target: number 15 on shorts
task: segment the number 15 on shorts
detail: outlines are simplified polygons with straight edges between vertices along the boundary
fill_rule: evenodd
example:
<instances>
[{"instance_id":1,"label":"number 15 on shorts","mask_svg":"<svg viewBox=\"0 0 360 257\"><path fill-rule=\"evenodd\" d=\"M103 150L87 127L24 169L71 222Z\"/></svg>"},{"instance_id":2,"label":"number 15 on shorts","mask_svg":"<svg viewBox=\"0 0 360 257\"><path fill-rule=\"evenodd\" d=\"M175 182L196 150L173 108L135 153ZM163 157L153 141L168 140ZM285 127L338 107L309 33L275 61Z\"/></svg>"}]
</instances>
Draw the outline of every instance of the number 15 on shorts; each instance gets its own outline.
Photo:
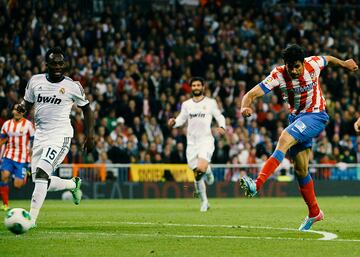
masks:
<instances>
[{"instance_id":1,"label":"number 15 on shorts","mask_svg":"<svg viewBox=\"0 0 360 257\"><path fill-rule=\"evenodd\" d=\"M56 157L58 153L57 150L51 147L47 147L49 148L44 148L41 159L48 161L49 163L53 163L53 162Z\"/></svg>"}]
</instances>

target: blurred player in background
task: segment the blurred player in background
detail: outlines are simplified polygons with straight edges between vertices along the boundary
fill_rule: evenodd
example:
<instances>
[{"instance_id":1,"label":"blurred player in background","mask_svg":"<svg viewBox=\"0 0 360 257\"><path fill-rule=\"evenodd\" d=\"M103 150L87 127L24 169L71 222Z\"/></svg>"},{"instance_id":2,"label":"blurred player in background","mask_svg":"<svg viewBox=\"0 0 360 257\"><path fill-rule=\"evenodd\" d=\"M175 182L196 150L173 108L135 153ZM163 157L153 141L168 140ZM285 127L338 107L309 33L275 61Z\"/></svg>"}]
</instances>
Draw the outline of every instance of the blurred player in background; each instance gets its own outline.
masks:
<instances>
[{"instance_id":1,"label":"blurred player in background","mask_svg":"<svg viewBox=\"0 0 360 257\"><path fill-rule=\"evenodd\" d=\"M80 192L81 179L77 177L70 179L63 179L51 175L63 161L69 150L71 139L73 136L73 129L70 122L70 115L71 109L74 103L83 110L84 117L86 141L84 147L89 153L94 149L94 143L93 114L89 106L89 101L86 99L84 91L80 83L72 80L68 77L64 76L65 65L65 58L64 54L60 48L56 47L51 49L46 53L45 60L47 68L47 73L32 76L26 88L23 105L19 105L18 110L26 109L28 112L34 106L35 110L34 117L36 130L33 148L31 165L32 175L35 186L32 197L30 213L35 227L37 218L40 210L46 197L47 191L71 190L74 203L79 205L81 198L81 190Z\"/></svg>"},{"instance_id":2,"label":"blurred player in background","mask_svg":"<svg viewBox=\"0 0 360 257\"><path fill-rule=\"evenodd\" d=\"M264 95L276 88L280 88L284 100L288 103L290 109L289 124L281 134L275 151L266 162L256 180L254 182L251 178L244 176L240 181L241 185L245 190L245 194L251 197L256 195L267 179L276 169L282 161L288 150L293 160L300 191L304 200L308 207L309 213L302 224L300 225L299 230L309 230L314 223L323 219L324 215L317 203L312 179L308 171L308 165L312 143L312 139L316 137L324 130L329 118L326 112L325 107L326 103L321 90L319 80L320 72L329 64L342 67L350 71L355 71L359 68L353 59L343 61L331 56L313 56L305 58L304 50L299 45L289 45L283 52L283 59L285 65L274 68L270 75L248 92L243 98L241 112L244 117L249 117L253 112L251 106L255 99Z\"/></svg>"},{"instance_id":3,"label":"blurred player in background","mask_svg":"<svg viewBox=\"0 0 360 257\"><path fill-rule=\"evenodd\" d=\"M360 133L360 116L358 119L354 124L354 128L357 133Z\"/></svg>"},{"instance_id":4,"label":"blurred player in background","mask_svg":"<svg viewBox=\"0 0 360 257\"><path fill-rule=\"evenodd\" d=\"M29 166L30 158L30 149L34 136L34 127L32 123L24 117L24 111L18 112L18 104L15 104L13 110L12 109L13 118L5 122L1 128L0 139L0 147L6 143L1 166L1 171L0 194L3 204L1 209L5 211L9 208L8 196L9 194L9 188L8 184L11 178L14 177L14 188L21 188L26 182L26 177Z\"/></svg>"},{"instance_id":5,"label":"blurred player in background","mask_svg":"<svg viewBox=\"0 0 360 257\"><path fill-rule=\"evenodd\" d=\"M187 131L187 145L186 154L188 165L194 172L195 182L194 180L196 196L200 198L201 202L200 212L205 212L209 209L209 205L206 192L205 180L209 186L215 181L209 164L211 160L215 147L214 146L214 139L211 130L211 123L214 116L219 125L218 132L221 136L225 134L225 119L219 109L215 100L209 98L204 95L205 89L205 82L203 78L199 77L193 77L190 81L190 85L193 97L182 104L181 111L177 118L170 118L167 124L171 127L178 127L183 125L186 121L188 122Z\"/></svg>"}]
</instances>

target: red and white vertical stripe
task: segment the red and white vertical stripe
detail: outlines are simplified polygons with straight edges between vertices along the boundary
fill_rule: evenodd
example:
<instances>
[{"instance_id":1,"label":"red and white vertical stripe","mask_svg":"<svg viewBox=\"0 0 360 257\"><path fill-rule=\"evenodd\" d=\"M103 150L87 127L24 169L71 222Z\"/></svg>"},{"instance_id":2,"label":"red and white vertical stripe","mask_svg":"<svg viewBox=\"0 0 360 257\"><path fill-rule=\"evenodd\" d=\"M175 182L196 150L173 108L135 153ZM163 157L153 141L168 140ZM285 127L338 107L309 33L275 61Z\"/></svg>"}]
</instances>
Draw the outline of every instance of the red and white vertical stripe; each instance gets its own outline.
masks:
<instances>
[{"instance_id":1,"label":"red and white vertical stripe","mask_svg":"<svg viewBox=\"0 0 360 257\"><path fill-rule=\"evenodd\" d=\"M24 118L17 122L13 119L6 121L3 126L1 130L1 134L6 136L8 139L3 157L13 160L17 162L22 163L30 162L29 150L30 146L30 137L33 137L35 130L33 124L27 119Z\"/></svg>"},{"instance_id":2,"label":"red and white vertical stripe","mask_svg":"<svg viewBox=\"0 0 360 257\"><path fill-rule=\"evenodd\" d=\"M288 74L284 66L282 66L275 68L267 79L262 82L270 90L278 86L282 92L284 100L289 104L290 112L294 114L309 112L316 112L325 111L326 103L321 90L319 77L321 71L325 66L325 57L313 56L305 59L304 66L304 72L298 79L292 79Z\"/></svg>"}]
</instances>

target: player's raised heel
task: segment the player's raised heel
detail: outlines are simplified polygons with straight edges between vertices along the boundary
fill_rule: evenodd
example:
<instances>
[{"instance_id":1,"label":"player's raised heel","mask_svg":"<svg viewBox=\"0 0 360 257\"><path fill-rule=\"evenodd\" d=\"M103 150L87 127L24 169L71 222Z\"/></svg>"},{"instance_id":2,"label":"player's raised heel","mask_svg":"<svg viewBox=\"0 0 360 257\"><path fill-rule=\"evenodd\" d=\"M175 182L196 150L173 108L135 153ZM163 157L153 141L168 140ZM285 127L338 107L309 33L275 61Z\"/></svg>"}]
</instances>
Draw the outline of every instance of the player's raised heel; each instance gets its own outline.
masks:
<instances>
[{"instance_id":1,"label":"player's raised heel","mask_svg":"<svg viewBox=\"0 0 360 257\"><path fill-rule=\"evenodd\" d=\"M7 204L3 204L0 209L3 211L5 211L9 210L9 206Z\"/></svg>"},{"instance_id":2,"label":"player's raised heel","mask_svg":"<svg viewBox=\"0 0 360 257\"><path fill-rule=\"evenodd\" d=\"M74 181L76 185L75 189L71 190L70 192L72 193L73 201L76 205L79 205L80 202L82 197L82 193L80 189L81 185L81 179L79 177L75 177L71 179Z\"/></svg>"},{"instance_id":3,"label":"player's raised heel","mask_svg":"<svg viewBox=\"0 0 360 257\"><path fill-rule=\"evenodd\" d=\"M246 176L243 176L240 180L240 186L245 192L245 196L252 197L253 197L257 194L256 187L256 183L250 178Z\"/></svg>"},{"instance_id":4,"label":"player's raised heel","mask_svg":"<svg viewBox=\"0 0 360 257\"><path fill-rule=\"evenodd\" d=\"M300 225L299 230L301 231L305 231L310 230L313 224L324 219L324 215L323 211L320 210L319 214L317 216L310 218L308 216L306 217L305 218L304 222Z\"/></svg>"},{"instance_id":5,"label":"player's raised heel","mask_svg":"<svg viewBox=\"0 0 360 257\"><path fill-rule=\"evenodd\" d=\"M9 210L9 205L5 204L1 205L1 206L0 210L5 211Z\"/></svg>"}]
</instances>

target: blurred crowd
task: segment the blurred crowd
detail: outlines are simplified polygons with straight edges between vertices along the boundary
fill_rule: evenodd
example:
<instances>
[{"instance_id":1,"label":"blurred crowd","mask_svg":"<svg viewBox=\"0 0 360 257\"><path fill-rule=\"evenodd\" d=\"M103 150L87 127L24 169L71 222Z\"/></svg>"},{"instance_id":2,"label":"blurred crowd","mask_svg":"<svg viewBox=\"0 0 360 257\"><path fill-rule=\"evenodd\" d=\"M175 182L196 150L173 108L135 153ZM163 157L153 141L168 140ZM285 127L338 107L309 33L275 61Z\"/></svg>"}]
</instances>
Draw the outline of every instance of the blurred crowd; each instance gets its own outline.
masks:
<instances>
[{"instance_id":1,"label":"blurred crowd","mask_svg":"<svg viewBox=\"0 0 360 257\"><path fill-rule=\"evenodd\" d=\"M67 76L82 83L96 117L96 150L90 155L83 154L80 148L85 139L81 110L74 108L71 116L75 134L66 163L186 163L186 128L170 129L166 125L168 118L178 115L182 103L192 95L188 82L191 76L203 76L207 82L206 96L215 98L226 119L227 133L226 137L219 137L214 129L216 148L213 158L213 163L251 164L264 162L273 151L280 133L287 125L288 110L277 90L258 101L255 107L256 114L245 120L241 117L240 106L243 95L264 78L276 65L282 65L281 50L289 43L300 43L309 55L332 55L343 59L352 58L359 64L360 6L341 4L316 6L298 5L294 2L287 5L270 4L278 1L264 1L264 7L236 7L217 1L204 1L202 6L190 7L178 5L170 9L144 9L140 6L131 5L117 13L111 5L103 6L103 10L97 17L79 7L78 1L8 1L0 1L0 44L0 126L9 116L12 106L22 98L27 82L32 75L45 72L44 55L50 47L61 46L67 56ZM360 137L356 136L353 125L360 112L360 84L359 73L351 73L332 67L328 67L322 71L321 84L327 103L327 109L331 118L326 130L314 142L312 163L360 162Z\"/></svg>"}]
</instances>

